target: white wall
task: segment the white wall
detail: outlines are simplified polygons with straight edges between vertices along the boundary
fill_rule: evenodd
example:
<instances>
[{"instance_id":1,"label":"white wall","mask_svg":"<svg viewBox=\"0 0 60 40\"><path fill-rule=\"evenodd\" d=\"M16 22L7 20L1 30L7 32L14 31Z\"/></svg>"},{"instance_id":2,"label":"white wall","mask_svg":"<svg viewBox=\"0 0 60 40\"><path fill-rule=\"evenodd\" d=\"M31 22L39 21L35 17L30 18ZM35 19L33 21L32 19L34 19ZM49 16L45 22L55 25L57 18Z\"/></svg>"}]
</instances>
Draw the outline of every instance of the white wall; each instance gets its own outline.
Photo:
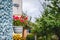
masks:
<instances>
[{"instance_id":1,"label":"white wall","mask_svg":"<svg viewBox=\"0 0 60 40\"><path fill-rule=\"evenodd\" d=\"M13 14L21 15L22 13L22 0L13 0L13 4L19 4L18 10L16 6L15 8L13 5Z\"/></svg>"}]
</instances>

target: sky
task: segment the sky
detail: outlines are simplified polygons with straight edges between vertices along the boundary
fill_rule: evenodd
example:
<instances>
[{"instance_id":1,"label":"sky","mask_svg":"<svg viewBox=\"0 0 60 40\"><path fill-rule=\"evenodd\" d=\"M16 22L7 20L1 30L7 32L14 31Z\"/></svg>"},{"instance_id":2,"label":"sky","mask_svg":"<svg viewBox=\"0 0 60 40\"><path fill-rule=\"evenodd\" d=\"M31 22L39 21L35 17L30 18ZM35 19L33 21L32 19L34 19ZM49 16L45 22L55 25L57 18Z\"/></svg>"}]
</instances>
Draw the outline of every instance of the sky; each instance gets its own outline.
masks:
<instances>
[{"instance_id":1,"label":"sky","mask_svg":"<svg viewBox=\"0 0 60 40\"><path fill-rule=\"evenodd\" d=\"M44 1L45 0L40 0L40 1L39 3L39 0L23 0L23 4L22 2L23 6L22 4L23 10L23 12L27 14L27 15L32 17L32 20L30 21L35 22L35 18L39 17L40 15L41 17L41 12L40 11L44 12L43 11L43 8L40 3L41 2L42 4Z\"/></svg>"}]
</instances>

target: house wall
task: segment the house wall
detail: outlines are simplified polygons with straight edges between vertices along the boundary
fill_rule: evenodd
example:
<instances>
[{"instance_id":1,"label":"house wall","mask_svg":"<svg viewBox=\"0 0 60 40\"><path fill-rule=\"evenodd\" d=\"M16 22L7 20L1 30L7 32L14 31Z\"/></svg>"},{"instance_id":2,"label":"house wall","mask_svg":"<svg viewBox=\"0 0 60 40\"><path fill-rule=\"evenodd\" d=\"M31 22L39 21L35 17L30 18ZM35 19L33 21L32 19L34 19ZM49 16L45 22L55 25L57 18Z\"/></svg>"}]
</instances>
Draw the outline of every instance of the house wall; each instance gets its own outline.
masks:
<instances>
[{"instance_id":1,"label":"house wall","mask_svg":"<svg viewBox=\"0 0 60 40\"><path fill-rule=\"evenodd\" d=\"M0 0L0 40L12 40L12 35L13 31L12 24L12 11L13 13L12 8L12 0Z\"/></svg>"},{"instance_id":2,"label":"house wall","mask_svg":"<svg viewBox=\"0 0 60 40\"><path fill-rule=\"evenodd\" d=\"M18 6L19 7L13 6L13 15L21 15L22 13L22 0L13 0L13 4L17 4Z\"/></svg>"}]
</instances>

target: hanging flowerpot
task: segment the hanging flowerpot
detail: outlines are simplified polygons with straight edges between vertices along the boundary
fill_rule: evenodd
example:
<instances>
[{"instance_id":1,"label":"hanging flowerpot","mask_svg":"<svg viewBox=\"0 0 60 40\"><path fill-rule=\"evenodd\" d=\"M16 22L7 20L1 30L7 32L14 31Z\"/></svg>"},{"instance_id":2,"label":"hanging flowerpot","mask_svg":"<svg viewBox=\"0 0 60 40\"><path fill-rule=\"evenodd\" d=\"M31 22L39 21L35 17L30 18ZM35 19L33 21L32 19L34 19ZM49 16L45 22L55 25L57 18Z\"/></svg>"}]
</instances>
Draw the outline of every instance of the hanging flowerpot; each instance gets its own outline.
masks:
<instances>
[{"instance_id":1,"label":"hanging flowerpot","mask_svg":"<svg viewBox=\"0 0 60 40\"><path fill-rule=\"evenodd\" d=\"M13 26L14 33L22 33L22 37L24 38L25 37L26 39L27 33L28 30L27 29L29 28L28 23L29 25L28 21L29 23L28 18L28 16L22 15L21 16L13 15L13 22L14 28Z\"/></svg>"}]
</instances>

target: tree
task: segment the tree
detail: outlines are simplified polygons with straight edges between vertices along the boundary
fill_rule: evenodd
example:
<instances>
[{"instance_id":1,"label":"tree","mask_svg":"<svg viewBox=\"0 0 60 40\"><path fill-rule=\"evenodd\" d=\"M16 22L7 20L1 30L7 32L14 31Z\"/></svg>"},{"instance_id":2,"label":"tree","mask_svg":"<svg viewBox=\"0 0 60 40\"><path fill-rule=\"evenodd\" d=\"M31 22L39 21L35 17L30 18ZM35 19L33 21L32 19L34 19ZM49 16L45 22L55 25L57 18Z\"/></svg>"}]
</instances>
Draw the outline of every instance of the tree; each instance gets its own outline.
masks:
<instances>
[{"instance_id":1,"label":"tree","mask_svg":"<svg viewBox=\"0 0 60 40\"><path fill-rule=\"evenodd\" d=\"M35 33L42 35L42 36L46 36L46 40L49 40L47 38L49 34L55 34L60 38L60 5L59 7L60 1L58 0L51 0L51 2L48 6L47 4L47 7L44 12L43 11L42 17L36 19L36 22L35 22L37 26L33 28L35 29L33 30L37 32ZM34 28L39 28L37 29ZM37 31L38 30L40 31ZM59 39L59 40L60 40L60 39Z\"/></svg>"}]
</instances>

